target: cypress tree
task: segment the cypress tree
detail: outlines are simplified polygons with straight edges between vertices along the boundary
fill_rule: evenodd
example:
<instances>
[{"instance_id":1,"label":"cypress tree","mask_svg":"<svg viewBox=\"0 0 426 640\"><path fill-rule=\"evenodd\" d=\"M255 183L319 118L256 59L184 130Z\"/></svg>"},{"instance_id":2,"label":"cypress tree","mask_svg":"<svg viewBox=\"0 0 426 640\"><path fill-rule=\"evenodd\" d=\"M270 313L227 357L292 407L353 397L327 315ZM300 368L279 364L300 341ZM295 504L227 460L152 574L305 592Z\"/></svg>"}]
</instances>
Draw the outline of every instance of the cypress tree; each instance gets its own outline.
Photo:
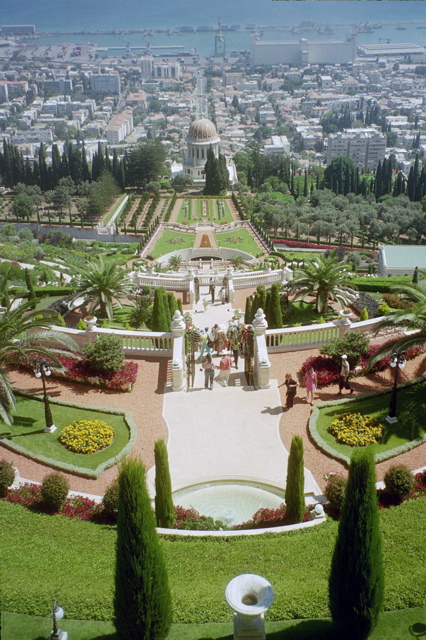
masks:
<instances>
[{"instance_id":1,"label":"cypress tree","mask_svg":"<svg viewBox=\"0 0 426 640\"><path fill-rule=\"evenodd\" d=\"M260 306L264 311L265 310L266 304L266 288L262 285L258 285L256 289L257 293L259 296L258 301L258 305L255 310L255 314Z\"/></svg>"},{"instance_id":2,"label":"cypress tree","mask_svg":"<svg viewBox=\"0 0 426 640\"><path fill-rule=\"evenodd\" d=\"M29 291L28 299L31 301L35 301L36 299L32 278L30 272L28 268L25 268L24 270L26 283L28 291Z\"/></svg>"},{"instance_id":3,"label":"cypress tree","mask_svg":"<svg viewBox=\"0 0 426 640\"><path fill-rule=\"evenodd\" d=\"M304 486L304 464L303 441L299 435L293 435L288 461L286 485L285 495L286 509L286 524L295 524L300 523L303 519L305 509Z\"/></svg>"},{"instance_id":4,"label":"cypress tree","mask_svg":"<svg viewBox=\"0 0 426 640\"><path fill-rule=\"evenodd\" d=\"M169 314L168 312L170 323L172 322L174 313L177 309L177 301L173 292L167 292L167 298L168 308Z\"/></svg>"},{"instance_id":5,"label":"cypress tree","mask_svg":"<svg viewBox=\"0 0 426 640\"><path fill-rule=\"evenodd\" d=\"M280 285L279 283L275 283L271 286L270 293L270 302L267 316L269 328L274 329L278 328L282 328L283 324L280 295L279 293Z\"/></svg>"},{"instance_id":6,"label":"cypress tree","mask_svg":"<svg viewBox=\"0 0 426 640\"><path fill-rule=\"evenodd\" d=\"M167 637L172 621L171 599L168 583L166 568L155 527L155 521L145 480L145 469L143 464L132 458L122 463L118 480L119 487L116 553L114 607L114 622L118 640L163 640Z\"/></svg>"},{"instance_id":7,"label":"cypress tree","mask_svg":"<svg viewBox=\"0 0 426 640\"><path fill-rule=\"evenodd\" d=\"M346 491L341 513L337 537L333 555L329 580L329 604L333 621L339 625L344 631L345 638L356 640L365 640L376 626L383 599L384 577L376 486L373 454L370 446L365 449L357 448L352 454Z\"/></svg>"},{"instance_id":8,"label":"cypress tree","mask_svg":"<svg viewBox=\"0 0 426 640\"><path fill-rule=\"evenodd\" d=\"M161 332L170 330L169 312L167 295L163 286L155 288L153 308L152 325L152 331Z\"/></svg>"},{"instance_id":9,"label":"cypress tree","mask_svg":"<svg viewBox=\"0 0 426 640\"><path fill-rule=\"evenodd\" d=\"M252 320L252 300L251 296L247 296L246 300L244 320L245 324L250 324Z\"/></svg>"},{"instance_id":10,"label":"cypress tree","mask_svg":"<svg viewBox=\"0 0 426 640\"><path fill-rule=\"evenodd\" d=\"M155 510L157 526L165 528L173 528L175 520L172 493L172 487L169 466L167 448L163 440L157 440L155 443L155 488L156 492L155 499Z\"/></svg>"},{"instance_id":11,"label":"cypress tree","mask_svg":"<svg viewBox=\"0 0 426 640\"><path fill-rule=\"evenodd\" d=\"M271 293L272 295L271 289L270 289L266 291L265 305L263 309L267 323L269 328L272 328L270 323L271 305Z\"/></svg>"}]
</instances>

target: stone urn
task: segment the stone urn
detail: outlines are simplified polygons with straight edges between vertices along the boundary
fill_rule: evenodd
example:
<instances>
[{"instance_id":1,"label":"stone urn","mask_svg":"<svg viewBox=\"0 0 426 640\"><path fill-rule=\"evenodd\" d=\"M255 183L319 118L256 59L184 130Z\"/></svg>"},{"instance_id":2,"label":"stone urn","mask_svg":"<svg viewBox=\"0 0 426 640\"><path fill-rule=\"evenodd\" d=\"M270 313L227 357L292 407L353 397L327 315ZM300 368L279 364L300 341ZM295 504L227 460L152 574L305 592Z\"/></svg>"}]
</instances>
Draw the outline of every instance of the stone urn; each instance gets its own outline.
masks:
<instances>
[{"instance_id":1,"label":"stone urn","mask_svg":"<svg viewBox=\"0 0 426 640\"><path fill-rule=\"evenodd\" d=\"M341 316L343 324L350 324L350 320L352 313L352 312L350 309L346 308L339 311L339 315Z\"/></svg>"},{"instance_id":2,"label":"stone urn","mask_svg":"<svg viewBox=\"0 0 426 640\"><path fill-rule=\"evenodd\" d=\"M97 317L95 316L90 315L85 317L83 319L87 326L87 331L93 331L96 325L97 319Z\"/></svg>"},{"instance_id":3,"label":"stone urn","mask_svg":"<svg viewBox=\"0 0 426 640\"><path fill-rule=\"evenodd\" d=\"M233 634L234 640L266 640L264 617L264 614L272 604L274 599L274 592L270 583L264 578L255 574L242 574L232 579L226 587L225 596L230 607L234 610L233 621Z\"/></svg>"}]
</instances>

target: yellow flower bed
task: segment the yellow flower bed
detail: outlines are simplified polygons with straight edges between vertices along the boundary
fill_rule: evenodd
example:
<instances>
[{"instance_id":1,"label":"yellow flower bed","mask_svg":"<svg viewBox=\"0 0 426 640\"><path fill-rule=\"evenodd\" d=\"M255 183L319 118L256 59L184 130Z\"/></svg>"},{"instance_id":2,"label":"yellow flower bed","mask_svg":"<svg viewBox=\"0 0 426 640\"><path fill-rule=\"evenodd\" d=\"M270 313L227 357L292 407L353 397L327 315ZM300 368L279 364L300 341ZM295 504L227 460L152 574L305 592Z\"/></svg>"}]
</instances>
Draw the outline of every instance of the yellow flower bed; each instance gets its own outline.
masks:
<instances>
[{"instance_id":1,"label":"yellow flower bed","mask_svg":"<svg viewBox=\"0 0 426 640\"><path fill-rule=\"evenodd\" d=\"M113 428L99 420L79 420L64 428L59 438L59 442L66 448L71 451L77 453L90 454L106 448L112 443L114 436Z\"/></svg>"},{"instance_id":2,"label":"yellow flower bed","mask_svg":"<svg viewBox=\"0 0 426 640\"><path fill-rule=\"evenodd\" d=\"M377 443L382 437L384 432L384 428L378 420L358 413L346 413L332 422L328 430L340 443L351 446L365 446Z\"/></svg>"}]
</instances>

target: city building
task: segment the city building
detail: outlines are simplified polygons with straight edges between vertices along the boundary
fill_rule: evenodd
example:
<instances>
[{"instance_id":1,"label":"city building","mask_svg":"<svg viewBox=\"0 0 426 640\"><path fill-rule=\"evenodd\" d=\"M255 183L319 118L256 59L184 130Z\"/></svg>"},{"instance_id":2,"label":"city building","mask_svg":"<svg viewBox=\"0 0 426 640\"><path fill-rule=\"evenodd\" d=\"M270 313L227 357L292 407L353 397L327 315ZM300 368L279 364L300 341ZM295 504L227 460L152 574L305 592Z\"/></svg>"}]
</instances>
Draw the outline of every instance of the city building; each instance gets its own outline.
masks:
<instances>
[{"instance_id":1,"label":"city building","mask_svg":"<svg viewBox=\"0 0 426 640\"><path fill-rule=\"evenodd\" d=\"M113 116L105 130L105 135L109 146L110 145L117 144L124 140L133 130L133 111L129 106L120 113Z\"/></svg>"},{"instance_id":2,"label":"city building","mask_svg":"<svg viewBox=\"0 0 426 640\"><path fill-rule=\"evenodd\" d=\"M378 271L380 276L391 276L412 275L416 267L420 269L426 269L426 247L421 245L379 245Z\"/></svg>"},{"instance_id":3,"label":"city building","mask_svg":"<svg viewBox=\"0 0 426 640\"><path fill-rule=\"evenodd\" d=\"M345 41L333 41L329 40L319 41L309 41L302 37L299 42L291 41L273 41L269 42L257 40L254 36L251 42L250 62L252 66L261 65L266 65L289 64L293 65L304 64L345 64L352 63L355 59L356 52L355 41L355 36L353 35Z\"/></svg>"},{"instance_id":4,"label":"city building","mask_svg":"<svg viewBox=\"0 0 426 640\"><path fill-rule=\"evenodd\" d=\"M352 159L357 167L367 169L375 169L379 161L382 162L385 156L386 144L386 139L384 135L376 129L347 129L343 132L339 132L335 134L330 134L328 138L327 159L327 164L331 163L333 159L342 156L346 156Z\"/></svg>"},{"instance_id":5,"label":"city building","mask_svg":"<svg viewBox=\"0 0 426 640\"><path fill-rule=\"evenodd\" d=\"M91 77L91 86L94 93L105 94L109 94L116 95L120 94L121 89L120 78L119 74L93 74Z\"/></svg>"},{"instance_id":6,"label":"city building","mask_svg":"<svg viewBox=\"0 0 426 640\"><path fill-rule=\"evenodd\" d=\"M273 155L290 154L290 144L286 136L272 135L269 143L269 141L264 145L263 150L265 155Z\"/></svg>"}]
</instances>

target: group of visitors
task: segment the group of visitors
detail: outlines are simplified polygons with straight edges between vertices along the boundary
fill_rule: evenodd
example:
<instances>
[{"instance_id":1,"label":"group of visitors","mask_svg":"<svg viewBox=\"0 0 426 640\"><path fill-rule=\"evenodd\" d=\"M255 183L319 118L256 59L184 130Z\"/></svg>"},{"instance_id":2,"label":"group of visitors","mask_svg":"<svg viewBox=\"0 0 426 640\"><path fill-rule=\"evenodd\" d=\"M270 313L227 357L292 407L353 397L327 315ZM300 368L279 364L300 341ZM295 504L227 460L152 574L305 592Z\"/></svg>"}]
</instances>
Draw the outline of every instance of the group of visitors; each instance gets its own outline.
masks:
<instances>
[{"instance_id":1,"label":"group of visitors","mask_svg":"<svg viewBox=\"0 0 426 640\"><path fill-rule=\"evenodd\" d=\"M227 301L228 303L227 285L225 277L223 283L219 291L219 300L222 304L226 304ZM216 294L216 286L213 278L210 278L209 283L209 293L211 297L211 304L215 304ZM203 303L205 310L208 305L204 305L204 299Z\"/></svg>"},{"instance_id":2,"label":"group of visitors","mask_svg":"<svg viewBox=\"0 0 426 640\"><path fill-rule=\"evenodd\" d=\"M339 391L337 395L342 395L342 389L348 389L351 396L354 391L349 382L350 366L347 357L344 353L341 357L341 366L339 376ZM306 400L312 407L314 403L314 394L317 388L317 375L313 367L310 367L304 377L304 382L306 393ZM285 409L289 409L293 407L294 401L297 391L297 383L293 378L291 373L286 373L284 382L280 386L286 386L286 404Z\"/></svg>"},{"instance_id":3,"label":"group of visitors","mask_svg":"<svg viewBox=\"0 0 426 640\"><path fill-rule=\"evenodd\" d=\"M242 329L237 323L230 323L227 329L224 325L215 324L210 331L207 326L201 333L201 345L199 358L201 361L205 376L205 388L212 390L214 381L214 373L215 369L219 369L219 381L225 388L228 384L232 365L238 370L239 355L241 344L241 339ZM216 356L221 357L219 365L214 365L213 360L213 350L216 350Z\"/></svg>"}]
</instances>

